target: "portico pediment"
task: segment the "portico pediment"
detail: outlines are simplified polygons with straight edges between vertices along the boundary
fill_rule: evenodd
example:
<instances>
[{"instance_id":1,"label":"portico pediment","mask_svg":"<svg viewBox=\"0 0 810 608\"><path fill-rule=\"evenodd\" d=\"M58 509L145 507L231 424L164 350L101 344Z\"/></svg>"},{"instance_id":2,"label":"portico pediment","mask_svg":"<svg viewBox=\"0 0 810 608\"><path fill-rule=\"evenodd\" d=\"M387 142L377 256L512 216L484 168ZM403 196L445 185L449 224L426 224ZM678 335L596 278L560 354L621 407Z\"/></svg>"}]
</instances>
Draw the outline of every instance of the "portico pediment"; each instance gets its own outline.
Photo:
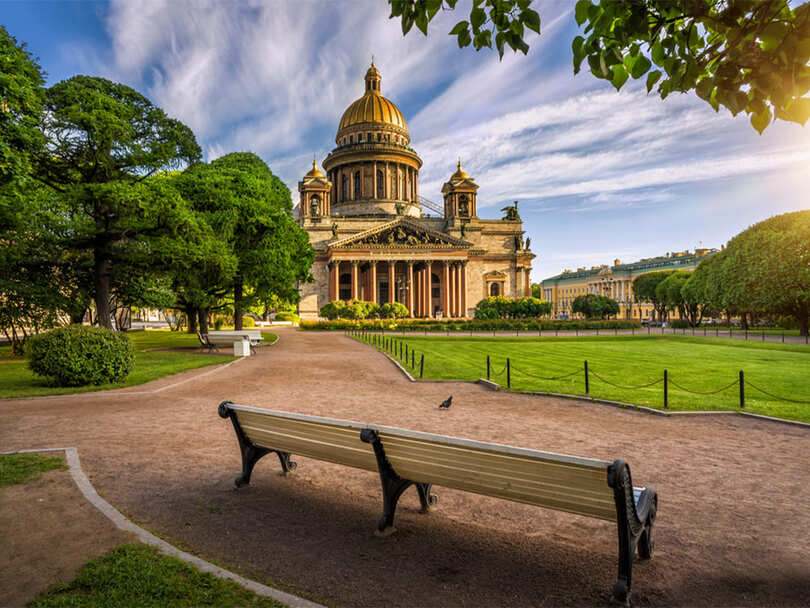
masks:
<instances>
[{"instance_id":1,"label":"portico pediment","mask_svg":"<svg viewBox=\"0 0 810 608\"><path fill-rule=\"evenodd\" d=\"M375 248L387 249L435 248L469 248L473 244L445 233L430 229L413 219L402 217L373 228L341 239L328 244L328 249Z\"/></svg>"}]
</instances>

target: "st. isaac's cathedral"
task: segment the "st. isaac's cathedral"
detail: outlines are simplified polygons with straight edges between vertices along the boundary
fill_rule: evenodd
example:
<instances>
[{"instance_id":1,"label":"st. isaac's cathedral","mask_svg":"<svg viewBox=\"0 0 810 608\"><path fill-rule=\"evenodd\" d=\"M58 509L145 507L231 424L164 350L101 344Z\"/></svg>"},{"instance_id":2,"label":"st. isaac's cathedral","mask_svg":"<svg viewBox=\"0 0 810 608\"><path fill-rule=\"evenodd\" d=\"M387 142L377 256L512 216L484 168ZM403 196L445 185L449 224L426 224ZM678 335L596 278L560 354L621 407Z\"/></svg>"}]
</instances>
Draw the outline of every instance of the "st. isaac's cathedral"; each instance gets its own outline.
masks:
<instances>
[{"instance_id":1,"label":"st. isaac's cathedral","mask_svg":"<svg viewBox=\"0 0 810 608\"><path fill-rule=\"evenodd\" d=\"M406 306L412 317L456 318L472 316L476 304L484 297L498 295L514 298L531 295L530 284L531 253L516 206L506 208L503 220L482 219L477 216L477 183L462 170L461 162L442 188L443 210L419 196L418 174L423 162L411 146L405 118L395 104L381 95L381 76L373 61L365 76L365 93L344 111L336 135L336 146L323 161L324 174L315 163L299 183L298 221L307 234L316 253L311 272L315 281L301 285L299 311L303 319L316 319L320 308L330 301L356 299L378 303L399 302Z\"/></svg>"}]
</instances>

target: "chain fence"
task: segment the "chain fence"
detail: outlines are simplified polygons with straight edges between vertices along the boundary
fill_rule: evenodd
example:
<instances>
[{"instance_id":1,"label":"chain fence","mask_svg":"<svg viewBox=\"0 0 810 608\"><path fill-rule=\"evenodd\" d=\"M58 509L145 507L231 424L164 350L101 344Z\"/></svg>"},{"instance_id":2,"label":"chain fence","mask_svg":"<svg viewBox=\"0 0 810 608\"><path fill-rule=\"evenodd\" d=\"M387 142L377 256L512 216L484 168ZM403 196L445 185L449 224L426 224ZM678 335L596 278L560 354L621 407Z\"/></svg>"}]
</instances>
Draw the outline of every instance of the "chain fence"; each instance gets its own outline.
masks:
<instances>
[{"instance_id":1,"label":"chain fence","mask_svg":"<svg viewBox=\"0 0 810 608\"><path fill-rule=\"evenodd\" d=\"M789 398L777 395L756 385L745 379L743 370L739 371L739 377L721 388L705 391L693 390L674 380L669 372L665 369L662 377L640 385L624 385L612 381L590 368L587 360L573 371L551 376L547 376L516 367L510 357L506 357L504 365L497 371L493 369L491 357L487 354L486 365L486 379L500 378L506 375L507 388L511 390L513 373L528 379L553 382L567 379L582 374L586 395L590 395L590 379L594 378L607 385L624 391L646 390L663 384L663 400L664 408L668 408L670 387L691 395L704 396L714 396L735 387L739 387L739 409L745 409L745 385L775 401L805 405L810 405L810 400ZM366 332L362 330L347 330L344 334L387 353L414 372L419 369L419 378L424 378L425 353L417 353L416 349L402 336L395 336L374 332Z\"/></svg>"}]
</instances>

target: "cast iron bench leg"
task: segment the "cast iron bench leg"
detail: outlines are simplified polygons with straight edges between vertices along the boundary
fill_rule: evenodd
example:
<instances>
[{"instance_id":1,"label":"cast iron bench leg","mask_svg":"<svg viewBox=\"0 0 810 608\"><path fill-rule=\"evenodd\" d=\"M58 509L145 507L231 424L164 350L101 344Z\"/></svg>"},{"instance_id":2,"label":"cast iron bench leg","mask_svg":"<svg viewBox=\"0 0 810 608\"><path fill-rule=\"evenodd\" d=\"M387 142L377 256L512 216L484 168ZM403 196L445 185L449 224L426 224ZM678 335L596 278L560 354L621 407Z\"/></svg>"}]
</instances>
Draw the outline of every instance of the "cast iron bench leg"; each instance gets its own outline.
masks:
<instances>
[{"instance_id":1,"label":"cast iron bench leg","mask_svg":"<svg viewBox=\"0 0 810 608\"><path fill-rule=\"evenodd\" d=\"M428 512L430 506L436 504L437 498L435 494L431 494L431 484L414 482L400 477L395 471L387 459L382 444L376 431L369 429L364 429L361 433L361 440L372 445L376 456L383 494L383 514L378 520L376 534L381 535L388 535L394 532L393 522L398 501L403 492L411 485L415 485L419 494L422 512Z\"/></svg>"},{"instance_id":2,"label":"cast iron bench leg","mask_svg":"<svg viewBox=\"0 0 810 608\"><path fill-rule=\"evenodd\" d=\"M637 548L640 561L650 559L653 551L653 526L657 509L657 496L654 490L647 488L640 495L637 503L629 468L625 461L619 459L608 467L608 485L613 488L617 519L619 548L617 580L613 587L613 599L620 604L629 605L632 582L632 571L634 558Z\"/></svg>"},{"instance_id":3,"label":"cast iron bench leg","mask_svg":"<svg viewBox=\"0 0 810 608\"><path fill-rule=\"evenodd\" d=\"M297 463L291 460L291 454L287 452L255 446L245 434L234 412L228 407L232 402L226 401L219 405L218 412L221 418L230 418L236 433L242 457L242 472L235 480L236 488L249 484L252 472L255 465L261 458L270 453L274 452L278 455L282 469L282 474L286 475L297 467Z\"/></svg>"}]
</instances>

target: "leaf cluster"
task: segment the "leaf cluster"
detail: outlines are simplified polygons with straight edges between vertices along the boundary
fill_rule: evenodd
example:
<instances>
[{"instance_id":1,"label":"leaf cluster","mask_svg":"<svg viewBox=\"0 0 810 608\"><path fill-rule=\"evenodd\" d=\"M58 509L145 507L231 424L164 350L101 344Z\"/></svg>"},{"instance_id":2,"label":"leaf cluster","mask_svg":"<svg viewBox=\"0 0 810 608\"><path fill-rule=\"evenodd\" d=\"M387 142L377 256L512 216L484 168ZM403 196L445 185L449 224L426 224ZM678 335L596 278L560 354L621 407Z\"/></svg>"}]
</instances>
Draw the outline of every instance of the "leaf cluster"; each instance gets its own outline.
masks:
<instances>
[{"instance_id":1,"label":"leaf cluster","mask_svg":"<svg viewBox=\"0 0 810 608\"><path fill-rule=\"evenodd\" d=\"M524 38L528 35L527 29L539 34L541 22L539 14L531 8L532 0L473 0L468 20L459 21L450 32L450 36L456 36L459 48L471 45L477 50L495 47L502 59L507 45L514 52L520 51L525 55L530 49ZM404 36L415 26L425 35L428 35L428 24L440 10L454 10L459 0L389 0L391 11L390 18L400 18Z\"/></svg>"},{"instance_id":2,"label":"leaf cluster","mask_svg":"<svg viewBox=\"0 0 810 608\"><path fill-rule=\"evenodd\" d=\"M585 31L572 42L574 70L578 74L584 60L595 77L609 80L618 91L629 78L638 79L646 75L647 92L655 89L662 99L674 92L685 92L693 90L717 112L722 105L734 115L743 112L749 115L752 126L760 133L776 118L804 125L810 115L810 99L806 95L810 87L810 2L795 7L787 0L603 0L578 0L575 9L576 21Z\"/></svg>"}]
</instances>

